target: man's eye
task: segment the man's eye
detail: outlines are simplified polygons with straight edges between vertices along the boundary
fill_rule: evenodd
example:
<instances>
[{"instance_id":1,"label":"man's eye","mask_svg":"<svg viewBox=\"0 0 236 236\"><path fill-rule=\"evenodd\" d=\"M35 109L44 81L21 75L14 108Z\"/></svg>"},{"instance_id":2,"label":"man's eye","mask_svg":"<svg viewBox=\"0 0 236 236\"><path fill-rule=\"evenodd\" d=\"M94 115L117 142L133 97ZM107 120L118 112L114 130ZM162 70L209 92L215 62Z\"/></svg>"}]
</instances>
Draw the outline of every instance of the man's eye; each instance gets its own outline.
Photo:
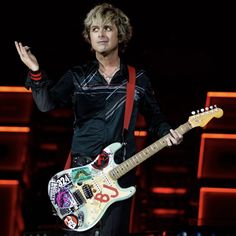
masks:
<instances>
[{"instance_id":1,"label":"man's eye","mask_svg":"<svg viewBox=\"0 0 236 236\"><path fill-rule=\"evenodd\" d=\"M90 30L93 32L97 32L98 30L99 29L95 27Z\"/></svg>"},{"instance_id":2,"label":"man's eye","mask_svg":"<svg viewBox=\"0 0 236 236\"><path fill-rule=\"evenodd\" d=\"M112 28L110 26L106 26L105 29L107 31L112 31Z\"/></svg>"}]
</instances>

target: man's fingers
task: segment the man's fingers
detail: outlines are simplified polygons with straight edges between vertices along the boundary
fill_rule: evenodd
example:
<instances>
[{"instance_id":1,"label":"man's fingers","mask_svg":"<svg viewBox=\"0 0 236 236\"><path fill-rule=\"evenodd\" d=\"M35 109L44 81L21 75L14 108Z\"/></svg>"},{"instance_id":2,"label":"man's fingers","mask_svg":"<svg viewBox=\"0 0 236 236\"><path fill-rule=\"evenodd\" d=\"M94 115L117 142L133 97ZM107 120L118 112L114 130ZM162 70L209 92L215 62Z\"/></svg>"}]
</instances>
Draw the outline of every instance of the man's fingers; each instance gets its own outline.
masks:
<instances>
[{"instance_id":1,"label":"man's fingers","mask_svg":"<svg viewBox=\"0 0 236 236\"><path fill-rule=\"evenodd\" d=\"M17 41L15 41L15 45L18 53L20 56L21 53L19 45Z\"/></svg>"},{"instance_id":2,"label":"man's fingers","mask_svg":"<svg viewBox=\"0 0 236 236\"><path fill-rule=\"evenodd\" d=\"M183 135L182 135L178 132L172 129L171 129L169 134L166 139L167 144L168 146L177 145L182 142L183 138Z\"/></svg>"}]
</instances>

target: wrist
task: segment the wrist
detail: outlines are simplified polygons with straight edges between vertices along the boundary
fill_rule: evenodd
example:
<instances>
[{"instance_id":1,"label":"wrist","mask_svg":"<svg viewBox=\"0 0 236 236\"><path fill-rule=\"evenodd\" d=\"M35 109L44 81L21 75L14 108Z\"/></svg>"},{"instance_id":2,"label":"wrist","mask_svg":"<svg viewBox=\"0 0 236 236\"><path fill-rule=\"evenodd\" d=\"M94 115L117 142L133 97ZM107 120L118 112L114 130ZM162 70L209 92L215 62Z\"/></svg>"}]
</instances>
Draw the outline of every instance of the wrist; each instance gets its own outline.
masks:
<instances>
[{"instance_id":1,"label":"wrist","mask_svg":"<svg viewBox=\"0 0 236 236\"><path fill-rule=\"evenodd\" d=\"M34 70L30 69L30 73L33 74L37 74L41 72L40 69Z\"/></svg>"},{"instance_id":2,"label":"wrist","mask_svg":"<svg viewBox=\"0 0 236 236\"><path fill-rule=\"evenodd\" d=\"M35 81L38 81L42 79L42 74L40 70L39 69L35 71L31 70L30 70L29 74L31 79Z\"/></svg>"}]
</instances>

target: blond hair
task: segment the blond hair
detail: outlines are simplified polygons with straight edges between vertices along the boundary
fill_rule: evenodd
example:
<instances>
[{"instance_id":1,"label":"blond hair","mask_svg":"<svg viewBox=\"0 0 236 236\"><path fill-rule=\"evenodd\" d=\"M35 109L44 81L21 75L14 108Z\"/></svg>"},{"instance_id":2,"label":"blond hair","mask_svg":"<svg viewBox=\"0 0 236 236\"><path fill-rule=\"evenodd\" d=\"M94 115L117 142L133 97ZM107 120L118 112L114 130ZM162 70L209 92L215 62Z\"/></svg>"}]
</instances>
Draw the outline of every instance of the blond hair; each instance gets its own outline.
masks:
<instances>
[{"instance_id":1,"label":"blond hair","mask_svg":"<svg viewBox=\"0 0 236 236\"><path fill-rule=\"evenodd\" d=\"M90 43L90 28L94 20L101 20L102 23L111 23L115 24L118 30L118 38L120 46L124 49L126 47L132 36L132 29L129 18L124 13L124 12L108 3L104 3L94 7L94 8L89 11L84 21L84 29L82 34L86 41Z\"/></svg>"}]
</instances>

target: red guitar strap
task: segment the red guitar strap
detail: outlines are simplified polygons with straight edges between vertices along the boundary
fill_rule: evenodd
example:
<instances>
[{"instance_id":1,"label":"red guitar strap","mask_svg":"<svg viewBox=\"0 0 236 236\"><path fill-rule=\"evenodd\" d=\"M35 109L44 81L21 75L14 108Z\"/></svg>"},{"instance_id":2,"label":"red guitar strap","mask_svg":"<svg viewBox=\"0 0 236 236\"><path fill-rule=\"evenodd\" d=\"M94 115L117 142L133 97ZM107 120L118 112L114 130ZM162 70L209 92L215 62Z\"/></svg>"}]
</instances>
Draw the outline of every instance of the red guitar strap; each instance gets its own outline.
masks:
<instances>
[{"instance_id":1,"label":"red guitar strap","mask_svg":"<svg viewBox=\"0 0 236 236\"><path fill-rule=\"evenodd\" d=\"M64 167L64 170L67 169L71 168L71 152L69 152L69 155L68 155L66 163Z\"/></svg>"},{"instance_id":2,"label":"red guitar strap","mask_svg":"<svg viewBox=\"0 0 236 236\"><path fill-rule=\"evenodd\" d=\"M133 107L134 98L135 86L136 72L134 67L130 66L128 66L129 78L127 85L127 91L125 111L124 119L123 136L124 141L126 141L126 137L129 125L131 115ZM64 169L68 169L71 168L71 152L70 152L67 159Z\"/></svg>"},{"instance_id":3,"label":"red guitar strap","mask_svg":"<svg viewBox=\"0 0 236 236\"><path fill-rule=\"evenodd\" d=\"M136 72L134 67L130 66L128 66L129 76L129 80L127 84L127 90L126 103L125 110L124 121L123 136L124 142L126 142L126 138L129 125L130 120L133 107L134 98L135 86Z\"/></svg>"}]
</instances>

